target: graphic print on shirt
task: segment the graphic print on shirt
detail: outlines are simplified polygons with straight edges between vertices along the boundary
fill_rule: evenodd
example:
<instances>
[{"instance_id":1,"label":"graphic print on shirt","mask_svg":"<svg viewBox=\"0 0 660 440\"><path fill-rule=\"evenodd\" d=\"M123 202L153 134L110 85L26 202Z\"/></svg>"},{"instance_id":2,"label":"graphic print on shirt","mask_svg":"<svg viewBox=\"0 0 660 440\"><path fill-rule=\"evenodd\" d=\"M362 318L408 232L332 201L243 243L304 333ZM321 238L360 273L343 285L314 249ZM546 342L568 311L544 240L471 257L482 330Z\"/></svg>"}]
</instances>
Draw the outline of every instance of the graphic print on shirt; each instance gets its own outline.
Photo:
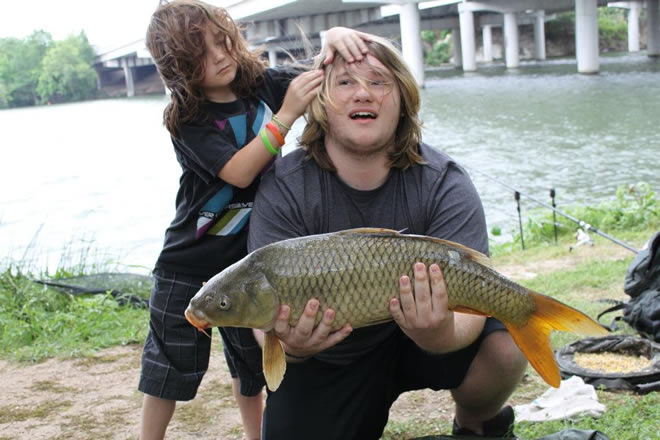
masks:
<instances>
[{"instance_id":1,"label":"graphic print on shirt","mask_svg":"<svg viewBox=\"0 0 660 440\"><path fill-rule=\"evenodd\" d=\"M199 239L206 234L221 236L237 234L247 223L252 207L252 201L240 203L231 203L234 196L234 187L226 182L221 189L204 204L199 214L195 239ZM257 108L251 101L246 112L221 120L215 121L218 128L229 136L233 136L239 149L248 144L248 129L250 133L249 140L252 140L272 117L272 111L263 101L259 101Z\"/></svg>"}]
</instances>

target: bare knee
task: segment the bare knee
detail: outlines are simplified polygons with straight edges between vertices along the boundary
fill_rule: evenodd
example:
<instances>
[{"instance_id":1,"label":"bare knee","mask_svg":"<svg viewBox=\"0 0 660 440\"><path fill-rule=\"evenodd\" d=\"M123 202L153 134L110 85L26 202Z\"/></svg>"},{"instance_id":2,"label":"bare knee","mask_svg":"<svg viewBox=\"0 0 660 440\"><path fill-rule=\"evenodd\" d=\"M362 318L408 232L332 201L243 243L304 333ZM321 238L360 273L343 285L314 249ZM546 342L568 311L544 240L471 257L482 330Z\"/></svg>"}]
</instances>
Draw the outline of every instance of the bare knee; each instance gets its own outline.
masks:
<instances>
[{"instance_id":1,"label":"bare knee","mask_svg":"<svg viewBox=\"0 0 660 440\"><path fill-rule=\"evenodd\" d=\"M512 339L508 332L496 331L487 336L482 343L479 350L470 367L462 384L451 392L457 404L475 408L487 408L494 414L512 393L523 376L527 363L525 358Z\"/></svg>"},{"instance_id":2,"label":"bare knee","mask_svg":"<svg viewBox=\"0 0 660 440\"><path fill-rule=\"evenodd\" d=\"M493 371L513 378L517 383L522 377L527 365L527 361L523 354L513 340L508 332L498 331L490 334L483 342L478 355L483 357L482 361L486 361L490 364Z\"/></svg>"}]
</instances>

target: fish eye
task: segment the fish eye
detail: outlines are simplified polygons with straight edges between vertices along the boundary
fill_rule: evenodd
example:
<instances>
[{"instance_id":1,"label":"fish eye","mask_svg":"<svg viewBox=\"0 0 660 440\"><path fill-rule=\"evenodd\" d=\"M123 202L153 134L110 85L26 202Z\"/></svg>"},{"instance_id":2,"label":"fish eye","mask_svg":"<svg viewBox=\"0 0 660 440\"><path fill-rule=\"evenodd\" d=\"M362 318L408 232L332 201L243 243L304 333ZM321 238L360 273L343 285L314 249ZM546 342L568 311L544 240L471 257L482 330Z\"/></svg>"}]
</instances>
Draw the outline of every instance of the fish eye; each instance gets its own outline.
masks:
<instances>
[{"instance_id":1,"label":"fish eye","mask_svg":"<svg viewBox=\"0 0 660 440\"><path fill-rule=\"evenodd\" d=\"M231 302L227 296L223 296L220 298L219 305L220 309L223 310L227 310L231 308Z\"/></svg>"}]
</instances>

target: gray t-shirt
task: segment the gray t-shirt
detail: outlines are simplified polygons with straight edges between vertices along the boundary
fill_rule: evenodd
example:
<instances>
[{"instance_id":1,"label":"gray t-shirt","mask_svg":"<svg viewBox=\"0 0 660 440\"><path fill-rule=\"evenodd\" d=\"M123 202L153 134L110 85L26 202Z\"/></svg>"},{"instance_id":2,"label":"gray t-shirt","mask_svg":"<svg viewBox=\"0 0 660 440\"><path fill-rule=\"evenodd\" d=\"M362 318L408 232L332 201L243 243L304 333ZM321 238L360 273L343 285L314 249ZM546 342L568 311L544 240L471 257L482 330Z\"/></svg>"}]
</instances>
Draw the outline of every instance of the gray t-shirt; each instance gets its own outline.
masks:
<instances>
[{"instance_id":1,"label":"gray t-shirt","mask_svg":"<svg viewBox=\"0 0 660 440\"><path fill-rule=\"evenodd\" d=\"M336 173L319 168L313 160L306 159L304 150L296 150L275 163L263 178L256 197L250 221L248 251L252 251L270 243L290 238L362 227L387 228L407 233L432 236L460 243L488 255L488 239L484 213L480 199L467 173L448 156L422 143L419 150L427 164L412 166L406 170L392 169L384 184L374 190L362 191L352 188L339 179ZM316 355L317 359L335 363L344 364L369 352L371 348L383 341L396 329L396 324L393 322L354 330L351 335L339 344Z\"/></svg>"}]
</instances>

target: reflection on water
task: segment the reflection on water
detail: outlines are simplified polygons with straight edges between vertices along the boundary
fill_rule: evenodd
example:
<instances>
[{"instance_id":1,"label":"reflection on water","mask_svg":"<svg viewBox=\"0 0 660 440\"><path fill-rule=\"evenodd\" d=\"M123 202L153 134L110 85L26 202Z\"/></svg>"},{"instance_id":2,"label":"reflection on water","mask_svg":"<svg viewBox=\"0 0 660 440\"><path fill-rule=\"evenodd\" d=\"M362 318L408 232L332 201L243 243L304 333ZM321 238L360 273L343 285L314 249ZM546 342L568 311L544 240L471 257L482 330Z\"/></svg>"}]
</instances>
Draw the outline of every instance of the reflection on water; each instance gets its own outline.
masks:
<instances>
[{"instance_id":1,"label":"reflection on water","mask_svg":"<svg viewBox=\"0 0 660 440\"><path fill-rule=\"evenodd\" d=\"M540 200L549 202L549 188L556 188L560 208L571 203L592 203L613 197L618 185L645 180L660 192L658 123L660 119L660 64L641 54L601 58L600 75L576 75L575 60L554 60L541 63L522 63L520 68L510 72L500 65L479 66L479 71L467 74L449 67L429 72L423 96L424 141L449 153L469 169L484 202L489 226L499 225L505 233L513 229L518 221L512 191L479 173L484 172ZM75 260L80 248L93 248L103 260L107 254L132 267L128 270L147 272L153 264L162 243L163 232L174 214L174 198L180 173L167 133L160 123L166 97L145 97L0 111L2 158L0 165L0 249L13 259L34 258L54 269L67 246ZM535 207L533 203L523 201L523 211Z\"/></svg>"}]
</instances>

